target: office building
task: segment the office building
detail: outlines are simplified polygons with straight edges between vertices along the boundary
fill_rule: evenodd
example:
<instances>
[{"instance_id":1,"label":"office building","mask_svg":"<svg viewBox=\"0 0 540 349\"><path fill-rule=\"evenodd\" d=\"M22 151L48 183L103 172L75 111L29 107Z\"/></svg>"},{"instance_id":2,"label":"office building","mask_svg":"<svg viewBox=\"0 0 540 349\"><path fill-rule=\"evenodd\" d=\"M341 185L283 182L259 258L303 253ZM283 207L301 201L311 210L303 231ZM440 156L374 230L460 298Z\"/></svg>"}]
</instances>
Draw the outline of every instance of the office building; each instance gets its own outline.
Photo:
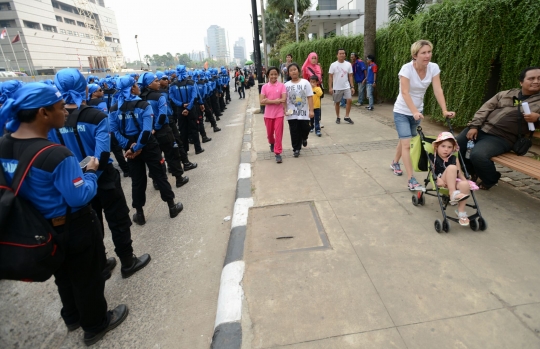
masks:
<instances>
[{"instance_id":1,"label":"office building","mask_svg":"<svg viewBox=\"0 0 540 349\"><path fill-rule=\"evenodd\" d=\"M34 71L37 75L46 74L52 74L61 69L69 67L95 71L114 70L120 69L123 62L122 48L114 11L105 7L104 0L18 0L0 1L0 31L5 27L9 37L13 42L19 31L21 40L12 44L13 51L6 35L0 43L4 55L0 57L0 70L22 70L26 72Z\"/></svg>"},{"instance_id":2,"label":"office building","mask_svg":"<svg viewBox=\"0 0 540 349\"><path fill-rule=\"evenodd\" d=\"M246 46L244 38L240 38L235 42L234 47L234 58L242 60L242 59L246 59Z\"/></svg>"},{"instance_id":3,"label":"office building","mask_svg":"<svg viewBox=\"0 0 540 349\"><path fill-rule=\"evenodd\" d=\"M222 59L228 61L229 59L225 29L220 27L216 25L211 25L207 30L207 37L206 37L209 54L209 58L216 60Z\"/></svg>"}]
</instances>

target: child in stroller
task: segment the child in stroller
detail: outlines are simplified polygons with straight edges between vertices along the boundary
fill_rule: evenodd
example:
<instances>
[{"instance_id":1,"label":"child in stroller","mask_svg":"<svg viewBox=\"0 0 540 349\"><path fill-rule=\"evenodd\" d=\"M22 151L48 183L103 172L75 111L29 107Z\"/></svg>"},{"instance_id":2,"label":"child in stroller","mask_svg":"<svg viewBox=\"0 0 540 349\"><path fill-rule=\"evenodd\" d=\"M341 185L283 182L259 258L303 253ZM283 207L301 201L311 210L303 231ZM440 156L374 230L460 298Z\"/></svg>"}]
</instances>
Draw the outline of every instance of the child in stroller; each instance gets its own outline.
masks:
<instances>
[{"instance_id":1,"label":"child in stroller","mask_svg":"<svg viewBox=\"0 0 540 349\"><path fill-rule=\"evenodd\" d=\"M438 135L436 140L432 143L434 152L428 155L433 166L433 172L436 179L436 183L439 188L448 188L450 199L450 205L458 205L457 215L461 226L469 226L469 221L466 210L466 201L470 195L470 186L462 170L459 162L454 154L458 149L457 142L454 137L450 132L443 132Z\"/></svg>"}]
</instances>

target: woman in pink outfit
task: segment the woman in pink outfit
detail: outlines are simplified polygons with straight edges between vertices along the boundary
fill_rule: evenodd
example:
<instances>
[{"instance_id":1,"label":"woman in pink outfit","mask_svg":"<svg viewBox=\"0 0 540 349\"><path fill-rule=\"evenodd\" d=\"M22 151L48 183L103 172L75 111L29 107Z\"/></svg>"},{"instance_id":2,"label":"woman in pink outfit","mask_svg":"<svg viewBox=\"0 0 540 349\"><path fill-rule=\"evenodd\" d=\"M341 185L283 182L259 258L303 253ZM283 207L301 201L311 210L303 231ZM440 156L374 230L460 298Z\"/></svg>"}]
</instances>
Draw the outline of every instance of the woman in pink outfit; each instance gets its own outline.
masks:
<instances>
[{"instance_id":1,"label":"woman in pink outfit","mask_svg":"<svg viewBox=\"0 0 540 349\"><path fill-rule=\"evenodd\" d=\"M276 162L281 164L282 160L281 154L282 152L282 141L285 110L286 94L286 89L284 84L278 81L279 73L278 69L275 67L269 67L267 74L268 81L262 88L260 98L260 104L265 105L264 118L267 132L267 136L270 146L270 151L275 153Z\"/></svg>"},{"instance_id":2,"label":"woman in pink outfit","mask_svg":"<svg viewBox=\"0 0 540 349\"><path fill-rule=\"evenodd\" d=\"M310 81L311 76L316 75L318 78L320 83L322 83L322 71L321 67L318 63L318 56L315 52L311 52L308 56L302 67L302 75L303 79Z\"/></svg>"}]
</instances>

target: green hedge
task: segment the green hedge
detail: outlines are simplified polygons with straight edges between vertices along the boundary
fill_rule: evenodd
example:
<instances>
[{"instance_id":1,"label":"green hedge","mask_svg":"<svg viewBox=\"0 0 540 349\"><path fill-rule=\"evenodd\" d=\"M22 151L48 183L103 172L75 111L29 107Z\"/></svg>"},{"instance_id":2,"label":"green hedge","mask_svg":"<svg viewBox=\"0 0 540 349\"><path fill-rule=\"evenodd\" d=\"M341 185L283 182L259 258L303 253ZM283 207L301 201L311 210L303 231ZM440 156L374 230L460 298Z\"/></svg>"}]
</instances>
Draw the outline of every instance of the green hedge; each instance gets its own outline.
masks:
<instances>
[{"instance_id":1,"label":"green hedge","mask_svg":"<svg viewBox=\"0 0 540 349\"><path fill-rule=\"evenodd\" d=\"M486 93L487 82L490 76L493 62L501 62L498 91L519 86L518 75L525 66L540 65L540 22L538 18L540 11L540 0L462 0L460 1L448 1L431 6L428 10L412 19L391 24L377 31L376 46L376 62L379 67L377 90L379 97L389 100L395 100L399 91L399 83L397 75L402 65L410 61L410 46L415 40L427 39L434 43L434 52L432 61L438 63L441 69L441 78L448 108L457 112L457 125L464 126L482 104ZM361 36L317 40L288 45L279 52L283 58L290 52L301 62L312 51L319 53L321 62L326 70L331 62L335 60L335 50L339 47L345 47L348 52L355 51L362 52L363 40ZM431 89L426 95L424 112L438 120L443 117Z\"/></svg>"}]
</instances>

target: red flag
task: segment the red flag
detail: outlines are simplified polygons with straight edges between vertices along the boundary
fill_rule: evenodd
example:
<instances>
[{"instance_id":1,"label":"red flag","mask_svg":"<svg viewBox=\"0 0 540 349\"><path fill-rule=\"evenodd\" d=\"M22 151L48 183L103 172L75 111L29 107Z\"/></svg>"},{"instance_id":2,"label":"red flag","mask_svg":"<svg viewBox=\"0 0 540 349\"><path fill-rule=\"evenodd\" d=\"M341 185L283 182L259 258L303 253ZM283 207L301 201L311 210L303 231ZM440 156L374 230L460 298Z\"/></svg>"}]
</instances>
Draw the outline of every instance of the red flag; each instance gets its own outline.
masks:
<instances>
[{"instance_id":1,"label":"red flag","mask_svg":"<svg viewBox=\"0 0 540 349\"><path fill-rule=\"evenodd\" d=\"M0 39L4 39L6 37L7 33L6 29L3 29L0 35Z\"/></svg>"},{"instance_id":2,"label":"red flag","mask_svg":"<svg viewBox=\"0 0 540 349\"><path fill-rule=\"evenodd\" d=\"M11 43L15 43L20 41L20 36L18 33L14 39L13 39Z\"/></svg>"}]
</instances>

